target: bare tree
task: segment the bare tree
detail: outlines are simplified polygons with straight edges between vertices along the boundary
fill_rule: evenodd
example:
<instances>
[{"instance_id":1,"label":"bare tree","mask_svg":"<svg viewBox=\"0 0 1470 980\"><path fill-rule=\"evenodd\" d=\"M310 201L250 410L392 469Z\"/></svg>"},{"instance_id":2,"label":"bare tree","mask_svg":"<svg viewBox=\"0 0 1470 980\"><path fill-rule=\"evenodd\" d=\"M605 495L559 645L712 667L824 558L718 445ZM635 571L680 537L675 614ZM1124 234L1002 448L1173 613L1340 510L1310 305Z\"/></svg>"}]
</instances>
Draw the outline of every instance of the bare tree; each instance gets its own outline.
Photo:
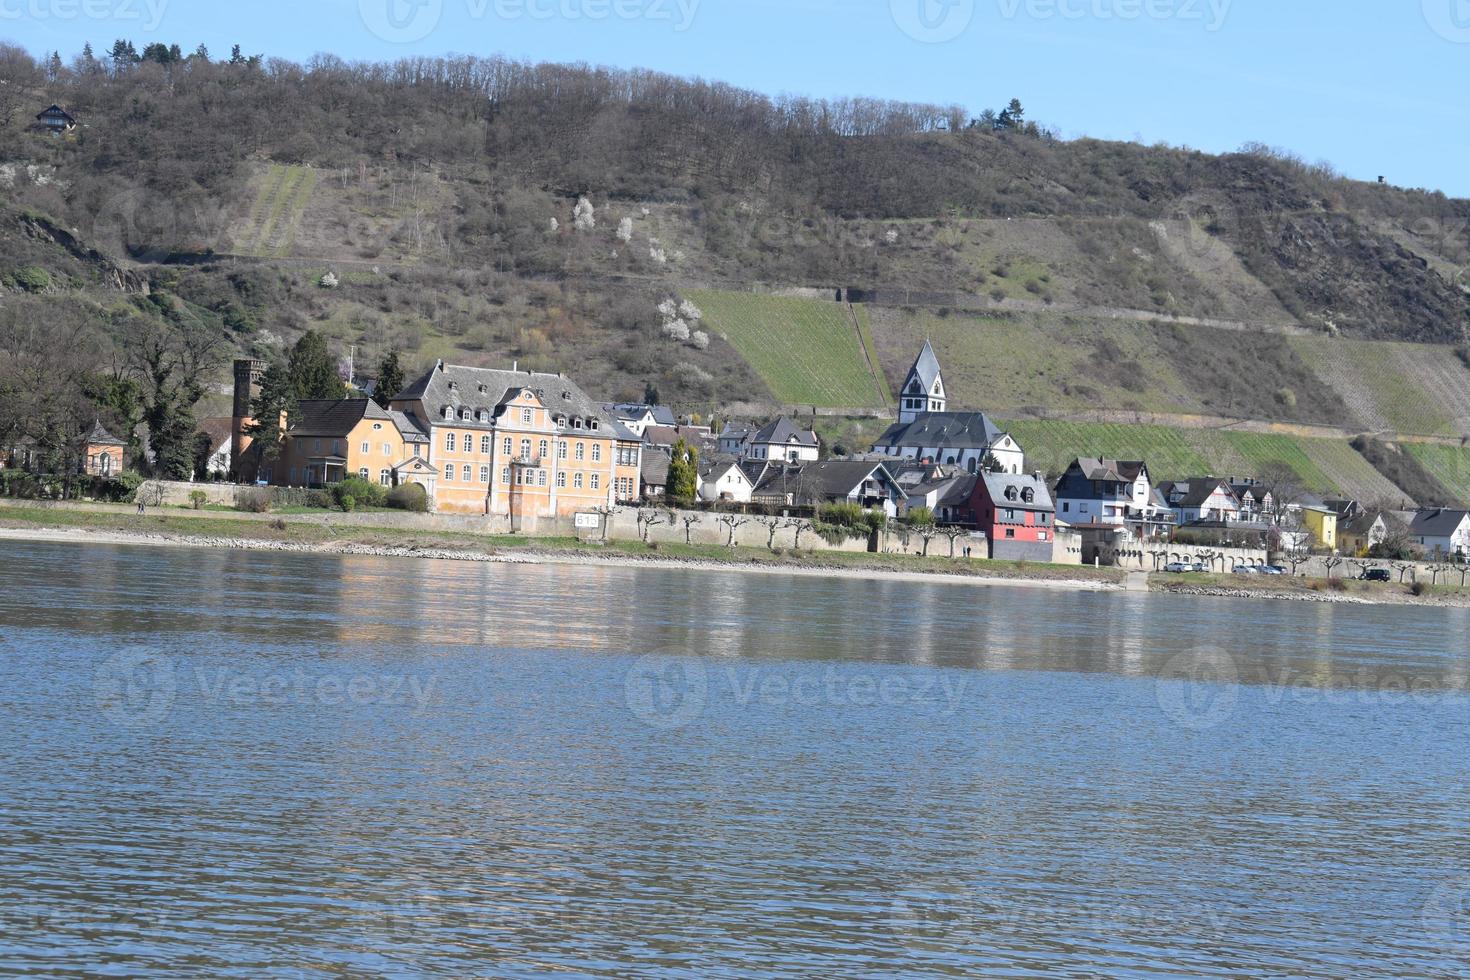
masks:
<instances>
[{"instance_id":1,"label":"bare tree","mask_svg":"<svg viewBox=\"0 0 1470 980\"><path fill-rule=\"evenodd\" d=\"M637 516L640 538L644 543L648 543L650 529L665 523L670 523L663 512L653 509L640 509Z\"/></svg>"},{"instance_id":2,"label":"bare tree","mask_svg":"<svg viewBox=\"0 0 1470 980\"><path fill-rule=\"evenodd\" d=\"M785 519L780 517L765 517L757 520L758 523L768 529L768 550L775 551L775 537L778 532L786 526Z\"/></svg>"},{"instance_id":3,"label":"bare tree","mask_svg":"<svg viewBox=\"0 0 1470 980\"><path fill-rule=\"evenodd\" d=\"M1393 569L1399 573L1399 583L1404 584L1405 578L1409 573L1415 571L1416 567L1412 562L1397 561L1392 563Z\"/></svg>"},{"instance_id":4,"label":"bare tree","mask_svg":"<svg viewBox=\"0 0 1470 980\"><path fill-rule=\"evenodd\" d=\"M686 545L692 544L692 527L702 522L702 516L697 513L685 513L681 518L685 532L686 541Z\"/></svg>"},{"instance_id":5,"label":"bare tree","mask_svg":"<svg viewBox=\"0 0 1470 980\"><path fill-rule=\"evenodd\" d=\"M1296 576L1301 566L1306 564L1313 558L1310 549L1303 545L1299 544L1283 553L1283 558L1290 564L1293 576Z\"/></svg>"},{"instance_id":6,"label":"bare tree","mask_svg":"<svg viewBox=\"0 0 1470 980\"><path fill-rule=\"evenodd\" d=\"M1327 577L1330 581L1333 577L1333 570L1342 565L1345 560L1340 556L1335 554L1331 554L1323 557L1322 562L1327 571Z\"/></svg>"},{"instance_id":7,"label":"bare tree","mask_svg":"<svg viewBox=\"0 0 1470 980\"><path fill-rule=\"evenodd\" d=\"M735 544L734 539L738 529L752 522L753 519L739 514L722 514L716 521L725 525L728 529L727 547L733 548Z\"/></svg>"},{"instance_id":8,"label":"bare tree","mask_svg":"<svg viewBox=\"0 0 1470 980\"><path fill-rule=\"evenodd\" d=\"M950 550L949 555L952 559L956 557L956 548L958 540L963 537L967 537L970 532L967 528L956 525L945 525L939 529L939 533L949 539Z\"/></svg>"}]
</instances>

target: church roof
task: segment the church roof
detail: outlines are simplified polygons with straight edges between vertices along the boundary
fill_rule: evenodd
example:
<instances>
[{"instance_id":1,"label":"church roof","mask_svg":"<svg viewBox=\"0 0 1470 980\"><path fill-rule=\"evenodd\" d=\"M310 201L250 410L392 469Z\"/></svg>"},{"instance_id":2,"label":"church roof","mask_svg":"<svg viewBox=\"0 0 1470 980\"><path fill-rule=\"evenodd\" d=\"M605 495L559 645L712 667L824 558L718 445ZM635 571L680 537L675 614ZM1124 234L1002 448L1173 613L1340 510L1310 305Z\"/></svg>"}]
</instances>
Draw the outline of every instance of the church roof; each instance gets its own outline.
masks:
<instances>
[{"instance_id":1,"label":"church roof","mask_svg":"<svg viewBox=\"0 0 1470 980\"><path fill-rule=\"evenodd\" d=\"M935 384L940 375L940 365L929 341L926 340L922 349L904 382L904 392L908 391L912 379L918 378L926 394L932 392Z\"/></svg>"},{"instance_id":2,"label":"church roof","mask_svg":"<svg viewBox=\"0 0 1470 980\"><path fill-rule=\"evenodd\" d=\"M1005 434L988 416L979 412L921 414L914 422L893 424L875 443L875 448L964 449L989 449L999 442Z\"/></svg>"}]
</instances>

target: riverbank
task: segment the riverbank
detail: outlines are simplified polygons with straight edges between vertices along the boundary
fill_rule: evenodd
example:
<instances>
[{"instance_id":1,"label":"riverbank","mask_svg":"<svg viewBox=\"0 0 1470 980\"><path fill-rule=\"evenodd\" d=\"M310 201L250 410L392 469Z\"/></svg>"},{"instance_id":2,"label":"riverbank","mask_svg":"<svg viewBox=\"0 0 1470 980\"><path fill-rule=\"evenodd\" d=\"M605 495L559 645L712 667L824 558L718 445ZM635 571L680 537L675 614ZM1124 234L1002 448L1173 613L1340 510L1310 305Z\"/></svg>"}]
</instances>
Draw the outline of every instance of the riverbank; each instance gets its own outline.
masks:
<instances>
[{"instance_id":1,"label":"riverbank","mask_svg":"<svg viewBox=\"0 0 1470 980\"><path fill-rule=\"evenodd\" d=\"M1156 593L1188 596L1364 605L1403 605L1448 608L1470 608L1470 590L1442 585L1425 585L1420 593L1415 594L1412 584L1364 582L1342 578L1331 580L1279 577L1243 578L1232 575L1177 575L1155 574L1150 577L1150 590Z\"/></svg>"},{"instance_id":2,"label":"riverbank","mask_svg":"<svg viewBox=\"0 0 1470 980\"><path fill-rule=\"evenodd\" d=\"M917 556L805 551L800 552L617 541L602 543L566 538L532 538L404 530L386 527L340 526L281 517L263 522L255 515L167 509L140 515L122 508L105 510L7 506L0 509L0 538L96 544L168 546L504 563L570 564L665 568L696 571L722 571L877 580L930 581L942 584L981 586L1005 585L1091 591L1122 591L1127 575L1121 570Z\"/></svg>"}]
</instances>

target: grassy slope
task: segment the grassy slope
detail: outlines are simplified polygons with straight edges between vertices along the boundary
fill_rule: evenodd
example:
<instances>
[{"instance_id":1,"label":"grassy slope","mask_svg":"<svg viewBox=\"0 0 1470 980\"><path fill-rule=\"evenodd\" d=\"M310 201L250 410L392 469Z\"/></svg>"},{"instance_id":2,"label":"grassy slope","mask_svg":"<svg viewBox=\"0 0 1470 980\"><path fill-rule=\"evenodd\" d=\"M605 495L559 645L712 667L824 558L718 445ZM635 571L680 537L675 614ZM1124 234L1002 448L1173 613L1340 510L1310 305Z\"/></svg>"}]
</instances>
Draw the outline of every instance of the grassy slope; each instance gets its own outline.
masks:
<instances>
[{"instance_id":1,"label":"grassy slope","mask_svg":"<svg viewBox=\"0 0 1470 980\"><path fill-rule=\"evenodd\" d=\"M1401 448L1422 465L1430 474L1459 500L1470 501L1470 449L1455 446L1411 443L1400 443Z\"/></svg>"},{"instance_id":2,"label":"grassy slope","mask_svg":"<svg viewBox=\"0 0 1470 980\"><path fill-rule=\"evenodd\" d=\"M832 302L711 290L690 290L687 295L704 311L706 328L726 338L766 382L777 399L786 404L861 408L885 405L863 357L858 336L842 305Z\"/></svg>"}]
</instances>

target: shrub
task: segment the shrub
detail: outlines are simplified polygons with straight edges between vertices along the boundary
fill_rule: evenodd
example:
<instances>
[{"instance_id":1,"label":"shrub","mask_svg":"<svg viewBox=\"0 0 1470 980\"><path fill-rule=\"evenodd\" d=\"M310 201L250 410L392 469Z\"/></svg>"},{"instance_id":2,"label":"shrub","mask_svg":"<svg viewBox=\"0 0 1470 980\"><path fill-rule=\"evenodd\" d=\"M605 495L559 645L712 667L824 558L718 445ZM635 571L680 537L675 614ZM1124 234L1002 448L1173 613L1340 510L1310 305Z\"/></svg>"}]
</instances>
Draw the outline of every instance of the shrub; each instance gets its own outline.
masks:
<instances>
[{"instance_id":1,"label":"shrub","mask_svg":"<svg viewBox=\"0 0 1470 980\"><path fill-rule=\"evenodd\" d=\"M115 476L99 481L94 491L94 498L109 502L124 503L134 502L138 490L144 482L142 476L136 473L126 471Z\"/></svg>"},{"instance_id":2,"label":"shrub","mask_svg":"<svg viewBox=\"0 0 1470 980\"><path fill-rule=\"evenodd\" d=\"M37 293L44 292L52 287L52 279L50 275L45 269L33 266L19 269L14 273L14 279L18 286L28 292Z\"/></svg>"},{"instance_id":3,"label":"shrub","mask_svg":"<svg viewBox=\"0 0 1470 980\"><path fill-rule=\"evenodd\" d=\"M343 512L349 513L355 510L357 505L357 500L353 495L344 493L339 496L338 501L338 505Z\"/></svg>"},{"instance_id":4,"label":"shrub","mask_svg":"<svg viewBox=\"0 0 1470 980\"><path fill-rule=\"evenodd\" d=\"M195 490L190 492L189 499L192 508L196 510L201 510L205 506L207 499L207 494L201 490Z\"/></svg>"},{"instance_id":5,"label":"shrub","mask_svg":"<svg viewBox=\"0 0 1470 980\"><path fill-rule=\"evenodd\" d=\"M284 531L287 529L287 523L282 519L278 517L269 522L268 526L273 530Z\"/></svg>"},{"instance_id":6,"label":"shrub","mask_svg":"<svg viewBox=\"0 0 1470 980\"><path fill-rule=\"evenodd\" d=\"M381 507L386 505L388 492L387 488L358 477L352 477L329 487L332 502L338 507L347 511L359 506ZM351 506L346 502L351 499Z\"/></svg>"},{"instance_id":7,"label":"shrub","mask_svg":"<svg viewBox=\"0 0 1470 980\"><path fill-rule=\"evenodd\" d=\"M1410 587L1411 594L1415 596L1422 596L1429 590L1425 582L1415 580Z\"/></svg>"},{"instance_id":8,"label":"shrub","mask_svg":"<svg viewBox=\"0 0 1470 980\"><path fill-rule=\"evenodd\" d=\"M428 499L426 491L421 485L414 483L409 483L394 488L387 494L387 506L393 508L416 513L426 513L428 509Z\"/></svg>"},{"instance_id":9,"label":"shrub","mask_svg":"<svg viewBox=\"0 0 1470 980\"><path fill-rule=\"evenodd\" d=\"M818 509L818 522L845 528L856 528L864 522L864 510L858 505L854 503L836 503L824 505Z\"/></svg>"},{"instance_id":10,"label":"shrub","mask_svg":"<svg viewBox=\"0 0 1470 980\"><path fill-rule=\"evenodd\" d=\"M255 488L241 491L236 494L235 510L250 513L266 513L270 511L272 503L272 496L270 490L263 488Z\"/></svg>"}]
</instances>

